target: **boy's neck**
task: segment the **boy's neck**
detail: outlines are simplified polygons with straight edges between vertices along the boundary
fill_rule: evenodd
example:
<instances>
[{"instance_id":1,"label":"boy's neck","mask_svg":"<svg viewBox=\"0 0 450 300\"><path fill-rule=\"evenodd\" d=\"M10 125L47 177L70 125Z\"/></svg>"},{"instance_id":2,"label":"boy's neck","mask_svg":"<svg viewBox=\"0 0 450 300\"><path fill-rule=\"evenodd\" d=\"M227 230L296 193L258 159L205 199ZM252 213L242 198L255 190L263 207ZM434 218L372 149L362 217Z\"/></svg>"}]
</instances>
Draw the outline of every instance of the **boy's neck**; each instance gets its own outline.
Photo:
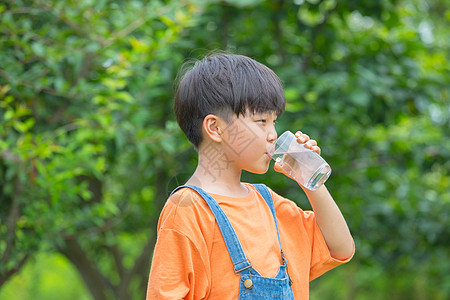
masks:
<instances>
[{"instance_id":1,"label":"boy's neck","mask_svg":"<svg viewBox=\"0 0 450 300\"><path fill-rule=\"evenodd\" d=\"M198 163L197 167L192 177L188 180L186 184L195 185L210 193L232 197L243 197L248 194L248 190L240 181L242 170L234 168L232 163L228 161L220 150L220 147L217 148L213 145L210 147L199 150Z\"/></svg>"}]
</instances>

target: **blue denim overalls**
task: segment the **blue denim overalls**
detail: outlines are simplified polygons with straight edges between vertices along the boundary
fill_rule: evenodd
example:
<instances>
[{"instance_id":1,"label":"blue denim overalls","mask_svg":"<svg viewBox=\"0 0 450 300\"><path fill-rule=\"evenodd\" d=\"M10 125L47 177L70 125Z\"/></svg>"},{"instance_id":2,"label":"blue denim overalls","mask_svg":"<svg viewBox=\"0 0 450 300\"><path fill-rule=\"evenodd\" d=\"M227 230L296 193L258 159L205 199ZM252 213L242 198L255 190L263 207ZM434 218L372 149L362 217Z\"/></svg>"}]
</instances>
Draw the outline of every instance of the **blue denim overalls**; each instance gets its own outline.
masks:
<instances>
[{"instance_id":1,"label":"blue denim overalls","mask_svg":"<svg viewBox=\"0 0 450 300\"><path fill-rule=\"evenodd\" d=\"M247 258L235 232L228 218L215 200L208 194L199 187L188 185L177 187L172 193L181 188L186 187L193 189L202 196L210 208L215 218L225 242L227 248L233 264L235 273L240 275L240 279L239 299L294 299L293 293L291 285L292 283L287 272L287 263L282 250L273 201L269 191L265 185L261 184L255 184L254 186L263 197L270 209L274 218L282 256L283 264L279 266L279 270L275 278L262 277L252 266L251 262Z\"/></svg>"}]
</instances>

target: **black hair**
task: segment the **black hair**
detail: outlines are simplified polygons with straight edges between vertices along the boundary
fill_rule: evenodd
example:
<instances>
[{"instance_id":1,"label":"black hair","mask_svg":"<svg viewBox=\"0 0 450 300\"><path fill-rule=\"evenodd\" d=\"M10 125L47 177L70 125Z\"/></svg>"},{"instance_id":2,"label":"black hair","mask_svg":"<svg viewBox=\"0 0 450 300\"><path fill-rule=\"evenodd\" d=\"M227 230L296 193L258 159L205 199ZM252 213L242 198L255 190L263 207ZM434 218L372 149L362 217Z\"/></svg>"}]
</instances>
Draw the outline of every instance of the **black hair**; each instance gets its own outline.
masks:
<instances>
[{"instance_id":1,"label":"black hair","mask_svg":"<svg viewBox=\"0 0 450 300\"><path fill-rule=\"evenodd\" d=\"M209 114L215 114L229 122L233 112L236 116L244 115L248 112L255 114L256 113L274 112L279 116L285 109L285 97L281 81L275 73L266 66L246 56L220 53L216 53L208 56L197 62L182 77L178 86L175 97L174 110L178 124L194 147L198 148L202 140L202 121Z\"/></svg>"}]
</instances>

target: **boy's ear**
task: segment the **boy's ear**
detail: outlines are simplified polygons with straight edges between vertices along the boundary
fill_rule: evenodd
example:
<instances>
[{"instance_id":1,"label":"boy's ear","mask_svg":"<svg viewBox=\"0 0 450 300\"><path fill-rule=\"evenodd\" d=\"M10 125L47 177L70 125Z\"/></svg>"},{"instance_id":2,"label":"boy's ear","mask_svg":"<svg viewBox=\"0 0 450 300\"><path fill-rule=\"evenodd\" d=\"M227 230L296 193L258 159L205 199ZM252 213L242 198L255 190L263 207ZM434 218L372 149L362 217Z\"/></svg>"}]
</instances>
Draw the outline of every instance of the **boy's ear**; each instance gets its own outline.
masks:
<instances>
[{"instance_id":1,"label":"boy's ear","mask_svg":"<svg viewBox=\"0 0 450 300\"><path fill-rule=\"evenodd\" d=\"M224 120L219 117L218 116L213 114L209 114L204 118L203 123L203 129L210 139L216 142L222 142L222 138L223 128L225 124Z\"/></svg>"}]
</instances>

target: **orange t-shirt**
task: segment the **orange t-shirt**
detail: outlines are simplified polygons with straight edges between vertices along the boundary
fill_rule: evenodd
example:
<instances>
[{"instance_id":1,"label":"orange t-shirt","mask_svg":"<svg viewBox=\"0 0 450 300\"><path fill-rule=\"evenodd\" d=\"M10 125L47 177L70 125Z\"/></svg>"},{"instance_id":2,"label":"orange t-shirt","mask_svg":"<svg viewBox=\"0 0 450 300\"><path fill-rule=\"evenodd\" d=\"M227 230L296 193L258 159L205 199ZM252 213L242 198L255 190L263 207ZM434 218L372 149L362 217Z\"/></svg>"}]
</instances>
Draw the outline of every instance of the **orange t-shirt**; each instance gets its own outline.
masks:
<instances>
[{"instance_id":1,"label":"orange t-shirt","mask_svg":"<svg viewBox=\"0 0 450 300\"><path fill-rule=\"evenodd\" d=\"M185 188L179 190L169 198L161 214L158 225L158 236L153 257L146 299L238 299L240 274L235 274L232 262L218 226L212 213L206 202L193 190ZM292 288L296 299L309 299L309 281L337 266L350 260L339 260L332 258L318 226L313 212L301 210L295 203L270 191L273 197L282 247L288 264L288 272L293 283ZM265 201L251 184L245 184L249 191L247 196L240 198L233 198L220 195L210 194L218 203L229 219L238 237L247 257L258 272L264 277L274 277L282 263L279 244L273 216Z\"/></svg>"}]
</instances>

